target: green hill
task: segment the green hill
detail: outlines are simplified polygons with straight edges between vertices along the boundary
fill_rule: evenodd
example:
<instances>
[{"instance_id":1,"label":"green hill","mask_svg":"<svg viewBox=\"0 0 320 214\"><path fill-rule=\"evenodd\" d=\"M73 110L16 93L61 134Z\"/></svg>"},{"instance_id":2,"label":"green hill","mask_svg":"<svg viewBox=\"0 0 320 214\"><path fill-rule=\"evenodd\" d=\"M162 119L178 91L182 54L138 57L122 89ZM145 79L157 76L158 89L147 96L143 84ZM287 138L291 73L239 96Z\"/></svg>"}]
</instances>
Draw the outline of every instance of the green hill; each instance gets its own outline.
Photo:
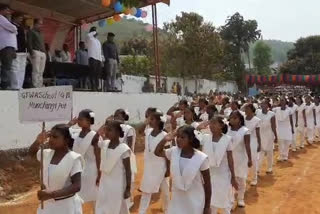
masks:
<instances>
[{"instance_id":1,"label":"green hill","mask_svg":"<svg viewBox=\"0 0 320 214\"><path fill-rule=\"evenodd\" d=\"M294 48L294 43L290 42L285 42L277 40L263 40L263 42L264 42L271 47L272 58L273 62L280 64L286 61L287 61L287 55L288 51ZM251 64L253 61L253 50L256 44L257 43L255 43L250 46L250 52ZM247 57L245 57L245 60L247 64Z\"/></svg>"}]
</instances>

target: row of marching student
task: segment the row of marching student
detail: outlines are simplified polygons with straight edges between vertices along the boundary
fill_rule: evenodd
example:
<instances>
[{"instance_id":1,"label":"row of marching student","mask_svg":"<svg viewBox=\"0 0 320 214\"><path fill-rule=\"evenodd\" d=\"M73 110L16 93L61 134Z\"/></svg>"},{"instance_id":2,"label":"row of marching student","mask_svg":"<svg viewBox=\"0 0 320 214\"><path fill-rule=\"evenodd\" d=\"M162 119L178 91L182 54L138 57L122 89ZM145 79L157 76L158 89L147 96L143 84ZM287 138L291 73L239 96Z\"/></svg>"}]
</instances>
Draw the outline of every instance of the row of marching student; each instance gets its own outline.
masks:
<instances>
[{"instance_id":1,"label":"row of marching student","mask_svg":"<svg viewBox=\"0 0 320 214\"><path fill-rule=\"evenodd\" d=\"M152 195L161 191L163 213L168 214L182 213L191 214L216 214L220 208L224 213L229 214L234 206L245 207L245 197L247 181L253 186L258 185L258 179L265 157L267 161L267 174L272 174L273 168L274 142L279 144L279 162L288 161L290 147L293 152L304 148L305 142L311 144L319 139L320 129L320 98L308 96L302 97L264 97L258 100L248 99L242 102L234 98L223 98L220 105L210 103L203 97L193 104L186 100L182 100L168 110L166 114L156 108L148 108L145 114L146 120L136 131L145 136L144 165L143 175L139 189L141 193L139 214L147 214ZM128 214L133 202L133 191L137 167L135 155L136 130L127 124L129 113L120 108L111 116L107 118L105 124L97 131L93 131L91 127L95 122L95 113L86 108L68 124L58 124L48 132L42 131L30 148L30 153L41 160L40 146L44 144L43 161L43 190L38 191L38 199L44 201L44 209L38 209L38 213L82 214L82 203L91 203L95 214ZM77 124L80 129L72 128Z\"/></svg>"}]
</instances>

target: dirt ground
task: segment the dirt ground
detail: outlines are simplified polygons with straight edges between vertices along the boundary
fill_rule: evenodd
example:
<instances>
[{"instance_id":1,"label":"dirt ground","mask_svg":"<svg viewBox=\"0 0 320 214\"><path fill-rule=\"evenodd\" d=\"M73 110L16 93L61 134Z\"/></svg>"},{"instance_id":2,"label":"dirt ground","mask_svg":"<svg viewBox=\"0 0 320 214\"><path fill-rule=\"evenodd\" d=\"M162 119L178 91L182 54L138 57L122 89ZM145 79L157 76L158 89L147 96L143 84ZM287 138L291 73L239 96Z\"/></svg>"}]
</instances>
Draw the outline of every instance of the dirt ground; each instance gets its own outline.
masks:
<instances>
[{"instance_id":1,"label":"dirt ground","mask_svg":"<svg viewBox=\"0 0 320 214\"><path fill-rule=\"evenodd\" d=\"M237 209L232 213L237 214L320 214L320 189L320 144L311 146L308 146L303 150L290 154L290 161L285 163L275 163L274 171L274 175L265 175L265 166L260 174L260 180L257 187L248 187L248 191L246 195L246 199L247 205L245 209ZM35 186L31 187L32 179L26 179L28 183L25 188L21 190L23 194L14 195L7 199L10 201L0 203L0 214L35 214L39 203L36 198L35 194L37 189L37 181L33 181ZM152 205L147 214L155 214L162 213L161 208L161 203L159 199L159 195L155 195L152 201ZM138 187L142 175L143 159L142 152L137 155L139 170L136 187ZM136 190L134 195L135 205L130 213L137 214L140 197L140 193ZM25 179L21 176L30 177L28 174L36 172L29 172L27 167L27 171L23 170L15 176L19 176L21 182ZM84 209L84 214L92 214L92 208L86 205ZM17 183L16 185L22 185Z\"/></svg>"}]
</instances>

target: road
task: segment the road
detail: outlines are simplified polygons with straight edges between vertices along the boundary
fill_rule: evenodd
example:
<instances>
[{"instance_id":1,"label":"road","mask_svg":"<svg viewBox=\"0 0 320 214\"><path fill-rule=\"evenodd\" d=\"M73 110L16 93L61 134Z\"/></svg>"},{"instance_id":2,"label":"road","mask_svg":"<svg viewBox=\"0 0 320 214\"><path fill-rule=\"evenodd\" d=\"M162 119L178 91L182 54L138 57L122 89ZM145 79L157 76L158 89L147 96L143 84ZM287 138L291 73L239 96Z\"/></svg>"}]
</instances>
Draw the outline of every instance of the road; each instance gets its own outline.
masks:
<instances>
[{"instance_id":1,"label":"road","mask_svg":"<svg viewBox=\"0 0 320 214\"><path fill-rule=\"evenodd\" d=\"M238 208L232 213L237 214L320 214L320 194L320 145L314 145L308 146L304 149L290 155L290 161L285 163L276 163L274 169L274 175L265 175L265 166L260 174L260 181L257 187L249 187L246 196L247 207L243 209ZM35 214L38 203L35 195L36 189L17 199L16 201L4 204L0 204L0 214ZM151 208L147 214L161 214L159 195L154 195ZM130 213L137 214L140 197L140 193L136 190L135 195L135 205ZM142 173L143 157L141 152L137 157L140 172L137 179L138 184L141 179ZM84 214L92 214L92 210L90 206L85 206L84 210Z\"/></svg>"}]
</instances>

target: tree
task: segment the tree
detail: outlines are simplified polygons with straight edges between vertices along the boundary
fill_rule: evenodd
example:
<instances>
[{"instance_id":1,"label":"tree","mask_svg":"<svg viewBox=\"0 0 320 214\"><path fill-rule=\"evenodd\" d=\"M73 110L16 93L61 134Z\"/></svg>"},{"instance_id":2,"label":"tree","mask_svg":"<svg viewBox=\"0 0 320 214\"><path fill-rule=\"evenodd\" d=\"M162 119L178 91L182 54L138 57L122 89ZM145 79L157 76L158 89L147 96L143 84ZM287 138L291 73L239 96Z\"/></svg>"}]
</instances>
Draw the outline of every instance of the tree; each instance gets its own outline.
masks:
<instances>
[{"instance_id":1,"label":"tree","mask_svg":"<svg viewBox=\"0 0 320 214\"><path fill-rule=\"evenodd\" d=\"M123 44L120 51L121 55L147 55L149 50L149 41L143 38L135 38L127 41Z\"/></svg>"},{"instance_id":2,"label":"tree","mask_svg":"<svg viewBox=\"0 0 320 214\"><path fill-rule=\"evenodd\" d=\"M195 13L188 13L182 12L182 16L176 16L175 20L169 23L164 23L164 29L166 33L166 37L161 42L160 52L161 54L161 70L166 72L167 75L174 75L182 77L191 77L212 79L213 75L214 74L222 71L223 67L221 63L223 52L223 42L215 28L211 23L205 23L203 17Z\"/></svg>"},{"instance_id":3,"label":"tree","mask_svg":"<svg viewBox=\"0 0 320 214\"><path fill-rule=\"evenodd\" d=\"M319 74L320 68L320 36L312 36L300 39L294 44L295 48L288 52L288 61L281 66L280 71L281 73L296 74Z\"/></svg>"},{"instance_id":4,"label":"tree","mask_svg":"<svg viewBox=\"0 0 320 214\"><path fill-rule=\"evenodd\" d=\"M267 44L262 41L260 41L256 43L253 53L254 55L253 63L256 69L258 74L263 75L269 75L271 72L270 65L272 64L272 60L271 49Z\"/></svg>"},{"instance_id":5,"label":"tree","mask_svg":"<svg viewBox=\"0 0 320 214\"><path fill-rule=\"evenodd\" d=\"M234 72L235 76L238 86L241 90L245 89L245 67L243 62L241 58L241 53L249 53L249 45L259 39L262 31L258 30L258 25L256 20L245 20L239 13L235 13L235 14L227 19L225 25L221 27L220 32L221 37L227 42L227 48L230 52L227 56L228 60L234 60L232 61L225 60L228 62L227 69ZM247 58L250 59L250 57Z\"/></svg>"}]
</instances>

